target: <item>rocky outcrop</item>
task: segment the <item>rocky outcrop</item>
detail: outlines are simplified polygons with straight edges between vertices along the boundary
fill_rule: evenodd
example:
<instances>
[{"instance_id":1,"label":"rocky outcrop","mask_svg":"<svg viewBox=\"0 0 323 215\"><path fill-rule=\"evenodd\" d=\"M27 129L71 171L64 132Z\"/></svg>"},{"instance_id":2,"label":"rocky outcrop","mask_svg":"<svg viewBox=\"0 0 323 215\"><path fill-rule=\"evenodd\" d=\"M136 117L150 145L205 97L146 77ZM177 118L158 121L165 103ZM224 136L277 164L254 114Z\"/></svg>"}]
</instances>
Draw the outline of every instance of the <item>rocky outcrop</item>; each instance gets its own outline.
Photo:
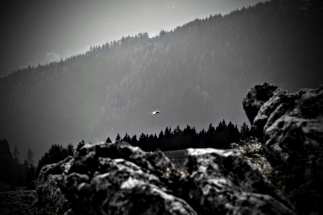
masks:
<instances>
[{"instance_id":1,"label":"rocky outcrop","mask_svg":"<svg viewBox=\"0 0 323 215\"><path fill-rule=\"evenodd\" d=\"M265 83L250 90L247 96L243 101L243 105L255 131L261 132L263 137L263 146L268 160L274 167L283 166L290 166L301 157L308 156L312 154L323 147L323 87L316 89L304 89L294 93L289 93L271 85ZM265 100L263 96L260 100L256 95L260 94L273 95ZM257 91L261 89L259 93Z\"/></svg>"},{"instance_id":2,"label":"rocky outcrop","mask_svg":"<svg viewBox=\"0 0 323 215\"><path fill-rule=\"evenodd\" d=\"M70 156L65 159L57 163L47 165L42 168L40 172L37 184L37 191L38 199L35 205L36 207L43 211L50 211L59 212L65 211L70 208L70 204L66 199L58 186L57 181L61 176L67 172L70 167L73 160L73 156Z\"/></svg>"},{"instance_id":3,"label":"rocky outcrop","mask_svg":"<svg viewBox=\"0 0 323 215\"><path fill-rule=\"evenodd\" d=\"M251 89L249 91L246 97L243 101L243 107L249 120L252 125L254 120L254 119L257 115L262 105L266 102L272 97L274 93L278 88L275 86L271 85L267 83L262 84L264 85L257 85Z\"/></svg>"},{"instance_id":4,"label":"rocky outcrop","mask_svg":"<svg viewBox=\"0 0 323 215\"><path fill-rule=\"evenodd\" d=\"M243 102L243 106L256 134L262 138L262 145L265 156L276 171L274 174L274 182L283 192L297 209L301 214L323 214L323 210L319 202L323 202L322 171L323 162L322 158L323 152L323 85L316 89L303 89L295 93L290 93L271 85L265 83L251 89ZM260 99L257 95L269 95Z\"/></svg>"},{"instance_id":5,"label":"rocky outcrop","mask_svg":"<svg viewBox=\"0 0 323 215\"><path fill-rule=\"evenodd\" d=\"M185 167L176 167L161 151L151 152L143 152L140 148L132 146L125 142L112 143L88 144L82 148L71 162L71 166L63 173L55 179L71 208L67 214L176 214L296 214L288 203L274 193L268 184L266 179L257 168L244 158L241 154L228 150L202 149L188 149L187 151Z\"/></svg>"},{"instance_id":6,"label":"rocky outcrop","mask_svg":"<svg viewBox=\"0 0 323 215\"><path fill-rule=\"evenodd\" d=\"M78 153L68 173L61 178L60 183L62 191L70 202L72 206L72 210L77 214L159 214L196 214L193 208L183 200L173 195L172 191L175 185L174 182L182 176L175 171L175 166L160 151L146 153L137 147L134 147L124 142L109 143L90 145L85 145Z\"/></svg>"},{"instance_id":7,"label":"rocky outcrop","mask_svg":"<svg viewBox=\"0 0 323 215\"><path fill-rule=\"evenodd\" d=\"M188 162L187 164L189 175L184 181L189 185L181 186L180 190L181 196L197 210L199 214L296 214L288 207L288 203L274 193L259 170L249 162L239 153L228 150L206 149L188 149Z\"/></svg>"},{"instance_id":8,"label":"rocky outcrop","mask_svg":"<svg viewBox=\"0 0 323 215\"><path fill-rule=\"evenodd\" d=\"M269 84L263 84L250 90L243 104L254 131L262 140L260 145L258 141L243 145L233 150L201 149L187 149L182 166L175 166L161 151L145 152L124 142L92 144L87 144L78 151L74 158L69 157L59 163L48 165L41 170L37 188L38 200L37 205L44 208L56 208L69 214L225 214L323 214L320 204L323 200L323 152L322 147L323 141L323 107L323 87L316 89L305 89L295 93L289 93ZM288 199L276 193L278 188ZM270 176L275 188L264 175ZM265 155L271 166L264 160Z\"/></svg>"}]
</instances>

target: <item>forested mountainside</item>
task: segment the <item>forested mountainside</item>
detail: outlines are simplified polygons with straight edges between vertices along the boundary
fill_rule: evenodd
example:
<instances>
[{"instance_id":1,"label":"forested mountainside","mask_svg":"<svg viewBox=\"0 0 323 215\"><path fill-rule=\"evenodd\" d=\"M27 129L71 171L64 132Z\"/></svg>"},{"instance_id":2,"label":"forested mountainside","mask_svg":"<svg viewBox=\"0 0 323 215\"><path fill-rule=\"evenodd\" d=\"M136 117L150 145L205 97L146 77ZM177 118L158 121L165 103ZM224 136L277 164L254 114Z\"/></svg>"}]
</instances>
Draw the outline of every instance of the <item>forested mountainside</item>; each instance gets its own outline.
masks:
<instances>
[{"instance_id":1,"label":"forested mountainside","mask_svg":"<svg viewBox=\"0 0 323 215\"><path fill-rule=\"evenodd\" d=\"M32 148L39 147L42 155L51 144L66 144L84 139L88 141L104 140L109 136L113 138L116 134L155 133L168 126L170 127L192 125L199 129L223 119L235 121L239 124L247 120L242 108L242 99L250 87L263 82L268 82L290 91L306 87L317 87L323 80L323 67L321 56L323 56L323 21L321 11L305 10L293 6L287 0L267 2L223 16L213 15L205 19L192 21L169 32L161 31L159 35L150 39L146 33L140 33L134 37L127 37L93 48L86 53L59 62L19 70L6 77L0 79L0 136L4 137L14 144L23 144ZM162 112L158 115L152 116L150 112L158 108Z\"/></svg>"}]
</instances>

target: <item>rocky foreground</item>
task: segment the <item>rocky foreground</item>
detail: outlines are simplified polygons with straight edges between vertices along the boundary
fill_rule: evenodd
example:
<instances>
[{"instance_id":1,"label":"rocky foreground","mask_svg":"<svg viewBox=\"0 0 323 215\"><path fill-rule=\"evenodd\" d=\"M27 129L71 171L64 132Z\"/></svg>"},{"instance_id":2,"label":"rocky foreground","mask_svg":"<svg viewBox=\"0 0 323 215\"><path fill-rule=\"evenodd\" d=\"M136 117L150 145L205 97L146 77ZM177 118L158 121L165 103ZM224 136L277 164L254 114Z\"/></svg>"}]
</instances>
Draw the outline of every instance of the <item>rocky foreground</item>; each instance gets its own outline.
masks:
<instances>
[{"instance_id":1,"label":"rocky foreground","mask_svg":"<svg viewBox=\"0 0 323 215\"><path fill-rule=\"evenodd\" d=\"M125 142L94 144L86 144L74 157L69 157L58 163L45 166L40 173L37 190L38 200L35 206L47 210L54 210L58 213L73 214L183 214L276 214L323 214L322 208L319 204L323 202L323 155L322 151L323 137L323 87L316 89L304 89L296 93L289 93L269 84L257 85L250 90L243 102L244 109L261 143L256 143L238 150L196 149L188 149L183 167L176 166L160 151L146 152Z\"/></svg>"}]
</instances>

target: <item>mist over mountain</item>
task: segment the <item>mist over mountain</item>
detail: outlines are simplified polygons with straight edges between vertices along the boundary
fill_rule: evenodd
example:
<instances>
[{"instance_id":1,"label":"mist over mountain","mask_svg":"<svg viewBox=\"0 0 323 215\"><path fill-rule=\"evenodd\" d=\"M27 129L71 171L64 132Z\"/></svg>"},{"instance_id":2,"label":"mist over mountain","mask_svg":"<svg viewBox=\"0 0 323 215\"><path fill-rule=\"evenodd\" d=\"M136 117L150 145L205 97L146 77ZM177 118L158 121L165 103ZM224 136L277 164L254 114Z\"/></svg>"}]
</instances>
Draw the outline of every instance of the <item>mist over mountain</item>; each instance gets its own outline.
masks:
<instances>
[{"instance_id":1,"label":"mist over mountain","mask_svg":"<svg viewBox=\"0 0 323 215\"><path fill-rule=\"evenodd\" d=\"M108 136L113 140L117 133L124 134L156 133L168 126L173 128L179 124L182 128L188 124L200 129L224 119L230 120L240 124L248 121L244 113L241 102L249 89L256 84L267 82L292 92L305 87L309 88L316 87L322 83L323 78L321 58L323 47L323 17L321 11L313 10L301 10L289 1L271 1L230 13L226 16L214 15L202 20L198 19L177 28L169 32L161 31L159 36L151 38L145 33L140 33L134 37L126 37L93 48L85 54L74 56L63 61L18 70L6 77L0 79L0 138L6 138L10 144L16 145L23 151L28 147L32 148L38 159L53 144L75 144L81 140L96 142L105 141ZM161 110L160 114L152 116L150 111Z\"/></svg>"}]
</instances>

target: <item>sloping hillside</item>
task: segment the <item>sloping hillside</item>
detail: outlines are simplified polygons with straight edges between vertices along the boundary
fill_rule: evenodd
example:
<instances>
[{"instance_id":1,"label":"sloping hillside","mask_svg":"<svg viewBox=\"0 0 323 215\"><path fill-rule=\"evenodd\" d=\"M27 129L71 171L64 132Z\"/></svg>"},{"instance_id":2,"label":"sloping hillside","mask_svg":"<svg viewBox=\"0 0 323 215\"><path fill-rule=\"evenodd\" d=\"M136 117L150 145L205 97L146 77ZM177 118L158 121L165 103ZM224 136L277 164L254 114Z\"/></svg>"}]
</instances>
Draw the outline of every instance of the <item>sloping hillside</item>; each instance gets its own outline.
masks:
<instances>
[{"instance_id":1,"label":"sloping hillside","mask_svg":"<svg viewBox=\"0 0 323 215\"><path fill-rule=\"evenodd\" d=\"M134 37L127 37L93 48L85 54L72 57L63 61L17 71L7 77L0 79L0 136L7 138L8 142L26 147L36 148L35 153L43 154L51 144L57 143L61 144L76 143L82 139L89 141L105 140L109 136L113 138L117 133L138 134L143 131L147 133L159 131L167 126L174 126L194 125L199 129L222 119L234 120L241 124L246 120L241 103L243 97L249 88L257 83L268 82L276 85L281 88L293 91L305 87L317 87L323 80L321 57L323 48L323 20L320 11L301 10L290 6L287 1L272 1L223 16L215 15L205 19L192 21L170 32L161 31L158 37L150 38L143 32ZM157 109L161 110L160 115L152 116L150 111Z\"/></svg>"}]
</instances>

